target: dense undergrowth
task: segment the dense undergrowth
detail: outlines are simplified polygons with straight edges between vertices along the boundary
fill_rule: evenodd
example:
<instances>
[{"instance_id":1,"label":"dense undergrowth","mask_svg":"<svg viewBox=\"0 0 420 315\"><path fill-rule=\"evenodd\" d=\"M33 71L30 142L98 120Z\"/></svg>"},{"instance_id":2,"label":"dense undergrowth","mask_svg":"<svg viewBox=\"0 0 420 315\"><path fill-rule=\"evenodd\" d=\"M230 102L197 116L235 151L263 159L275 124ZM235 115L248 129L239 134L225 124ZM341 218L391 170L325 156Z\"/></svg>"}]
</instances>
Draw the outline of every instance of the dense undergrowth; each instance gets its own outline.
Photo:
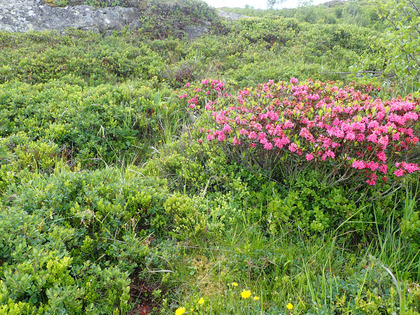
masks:
<instances>
[{"instance_id":1,"label":"dense undergrowth","mask_svg":"<svg viewBox=\"0 0 420 315\"><path fill-rule=\"evenodd\" d=\"M62 35L54 32L21 34L0 33L0 314L174 314L418 314L420 310L420 266L419 95L409 63L405 69L387 67L389 57L380 46L372 45L388 27L374 7L351 1L331 9L310 8L293 11L239 11L253 17L233 22L222 21L207 5L193 1L177 1L169 12L166 5L148 5L140 32L122 31L111 36L71 30ZM205 19L212 21L211 33L188 41L181 27ZM351 4L357 7L357 19L348 18Z\"/></svg>"}]
</instances>

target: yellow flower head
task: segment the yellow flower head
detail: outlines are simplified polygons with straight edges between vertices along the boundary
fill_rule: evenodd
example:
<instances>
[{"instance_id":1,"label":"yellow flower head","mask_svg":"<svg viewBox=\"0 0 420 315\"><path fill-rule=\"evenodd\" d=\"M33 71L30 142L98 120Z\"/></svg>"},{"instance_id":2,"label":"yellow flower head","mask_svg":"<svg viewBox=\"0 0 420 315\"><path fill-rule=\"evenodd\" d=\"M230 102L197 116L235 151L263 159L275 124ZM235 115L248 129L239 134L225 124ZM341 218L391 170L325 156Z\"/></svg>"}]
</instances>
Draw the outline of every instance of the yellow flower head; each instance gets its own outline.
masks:
<instances>
[{"instance_id":1,"label":"yellow flower head","mask_svg":"<svg viewBox=\"0 0 420 315\"><path fill-rule=\"evenodd\" d=\"M249 290L243 290L241 293L242 298L247 299L251 296L251 291Z\"/></svg>"},{"instance_id":2,"label":"yellow flower head","mask_svg":"<svg viewBox=\"0 0 420 315\"><path fill-rule=\"evenodd\" d=\"M233 281L232 286L237 287L238 285L238 283L234 282Z\"/></svg>"},{"instance_id":3,"label":"yellow flower head","mask_svg":"<svg viewBox=\"0 0 420 315\"><path fill-rule=\"evenodd\" d=\"M255 295L254 300L258 301L256 300L259 300L259 298L260 297L256 296Z\"/></svg>"},{"instance_id":4,"label":"yellow flower head","mask_svg":"<svg viewBox=\"0 0 420 315\"><path fill-rule=\"evenodd\" d=\"M204 299L202 298L200 298L198 302L199 305L200 303L200 305L204 304Z\"/></svg>"},{"instance_id":5,"label":"yellow flower head","mask_svg":"<svg viewBox=\"0 0 420 315\"><path fill-rule=\"evenodd\" d=\"M292 310L294 308L293 304L289 303L288 303L286 307L288 310Z\"/></svg>"},{"instance_id":6,"label":"yellow flower head","mask_svg":"<svg viewBox=\"0 0 420 315\"><path fill-rule=\"evenodd\" d=\"M185 307L181 307L179 308L175 311L175 315L181 315L185 313L186 312L186 308Z\"/></svg>"}]
</instances>

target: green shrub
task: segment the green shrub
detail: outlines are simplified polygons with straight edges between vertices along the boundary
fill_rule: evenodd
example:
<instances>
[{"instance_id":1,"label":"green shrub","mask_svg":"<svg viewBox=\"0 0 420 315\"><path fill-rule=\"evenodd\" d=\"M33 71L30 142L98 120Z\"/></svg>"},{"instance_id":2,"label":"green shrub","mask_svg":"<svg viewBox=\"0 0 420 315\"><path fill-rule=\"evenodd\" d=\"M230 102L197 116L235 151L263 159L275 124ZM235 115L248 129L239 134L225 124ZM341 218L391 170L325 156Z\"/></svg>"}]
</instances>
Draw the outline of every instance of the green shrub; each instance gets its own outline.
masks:
<instances>
[{"instance_id":1,"label":"green shrub","mask_svg":"<svg viewBox=\"0 0 420 315\"><path fill-rule=\"evenodd\" d=\"M99 34L70 30L63 36L55 32L35 33L13 35L9 33L0 33L0 46L2 50L0 57L0 63L8 66L0 68L0 83L18 79L30 83L39 83L70 76L81 78L90 85L106 84L112 82L121 82L129 78L151 79L154 75L158 75L162 68L163 60L149 49L146 44L139 41L134 45L132 43L133 39L128 36L111 36L104 38Z\"/></svg>"},{"instance_id":2,"label":"green shrub","mask_svg":"<svg viewBox=\"0 0 420 315\"><path fill-rule=\"evenodd\" d=\"M145 257L151 253L145 238L149 233L166 234L164 229L151 225L158 215L165 218L163 204L165 197L164 181L144 180L127 173L123 181L119 174L112 170L72 173L67 171L46 177L35 177L14 188L10 186L6 196L15 193L15 198L5 200L11 205L3 208L0 215L0 231L3 237L0 243L0 253L2 265L0 269L0 304L6 305L9 310L22 307L38 312L57 312L80 313L126 313L130 307L128 302L130 298L129 287L134 272L136 277L143 277L142 270L145 266Z\"/></svg>"},{"instance_id":3,"label":"green shrub","mask_svg":"<svg viewBox=\"0 0 420 315\"><path fill-rule=\"evenodd\" d=\"M80 86L67 84L57 81L53 81L44 84L32 85L17 82L5 84L0 94L0 136L10 138L2 141L4 149L16 157L8 161L16 160L17 165L25 165L32 169L46 170L53 168L55 159L60 158L70 163L81 162L85 165L96 165L99 159L109 163L125 157L129 160L134 159L138 154L137 146L148 150L148 144L159 139L157 115L158 104L155 103L156 92L150 88L140 84L124 84L117 87L109 85L103 85L83 90ZM13 134L25 134L25 141L17 143Z\"/></svg>"},{"instance_id":4,"label":"green shrub","mask_svg":"<svg viewBox=\"0 0 420 315\"><path fill-rule=\"evenodd\" d=\"M197 235L201 234L205 229L205 219L203 215L199 213L195 207L193 202L188 196L184 195L175 194L167 199L164 204L164 208L172 223L173 234L178 238L183 239L188 239Z\"/></svg>"},{"instance_id":5,"label":"green shrub","mask_svg":"<svg viewBox=\"0 0 420 315\"><path fill-rule=\"evenodd\" d=\"M177 38L183 38L185 35L184 30L186 26L197 25L211 25L214 29L219 23L219 18L216 12L216 10L203 1L197 0L183 0L171 1L151 0L144 9L143 15L140 19L142 26L142 32L144 32L154 39L162 39L170 37Z\"/></svg>"}]
</instances>

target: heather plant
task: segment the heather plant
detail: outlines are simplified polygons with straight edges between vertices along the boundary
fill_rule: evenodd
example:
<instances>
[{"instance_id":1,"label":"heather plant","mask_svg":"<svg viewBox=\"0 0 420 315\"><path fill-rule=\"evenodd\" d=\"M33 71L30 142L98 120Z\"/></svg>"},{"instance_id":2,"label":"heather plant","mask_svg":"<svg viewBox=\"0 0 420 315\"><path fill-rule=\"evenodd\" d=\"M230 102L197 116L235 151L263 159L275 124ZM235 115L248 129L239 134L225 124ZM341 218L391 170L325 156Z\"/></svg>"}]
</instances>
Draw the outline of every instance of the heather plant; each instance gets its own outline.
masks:
<instances>
[{"instance_id":1,"label":"heather plant","mask_svg":"<svg viewBox=\"0 0 420 315\"><path fill-rule=\"evenodd\" d=\"M188 98L188 93L181 94L180 98L187 98L190 108L196 108L199 104L212 113L215 127L202 128L202 138L224 144L234 157L241 158L245 155L245 161L266 166L270 164L274 172L276 167L283 178L307 167L326 171L324 180L332 186L339 183L353 182L362 177L367 177L365 182L370 185L376 185L378 179L397 185L400 177L420 170L417 163L419 134L418 118L419 102L411 96L389 100L374 99L350 86L339 88L333 84L310 81L306 84L298 84L298 79L292 78L290 84L269 82L254 89L249 88L239 91L236 97L223 92L225 86L222 82L205 80L189 94L200 93Z\"/></svg>"}]
</instances>

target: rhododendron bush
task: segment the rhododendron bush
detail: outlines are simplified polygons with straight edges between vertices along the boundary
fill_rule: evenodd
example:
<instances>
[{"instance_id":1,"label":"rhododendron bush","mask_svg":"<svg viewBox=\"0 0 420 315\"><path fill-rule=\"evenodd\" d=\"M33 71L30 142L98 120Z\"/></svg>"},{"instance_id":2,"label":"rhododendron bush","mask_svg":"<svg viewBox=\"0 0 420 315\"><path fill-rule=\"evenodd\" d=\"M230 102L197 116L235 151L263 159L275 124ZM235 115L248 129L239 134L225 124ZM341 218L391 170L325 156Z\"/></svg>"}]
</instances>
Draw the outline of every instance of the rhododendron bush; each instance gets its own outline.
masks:
<instances>
[{"instance_id":1,"label":"rhododendron bush","mask_svg":"<svg viewBox=\"0 0 420 315\"><path fill-rule=\"evenodd\" d=\"M336 87L333 82L324 83L310 80L301 84L293 77L289 83L269 81L255 88L246 88L237 92L236 96L226 93L225 83L217 80L204 80L200 86L191 86L187 83L187 91L179 97L186 100L190 108L196 111L203 109L211 113L212 122L210 127L201 129L202 136L199 140L219 143L241 157L252 156L253 160L263 165L269 161L287 174L287 170L303 168L328 169L330 183L346 182L363 179L368 185L374 185L380 182L397 182L400 177L420 171L419 137L420 127L419 114L420 110L419 101L411 96L388 100L373 97L380 87L362 86L358 89L354 86Z\"/></svg>"}]
</instances>

